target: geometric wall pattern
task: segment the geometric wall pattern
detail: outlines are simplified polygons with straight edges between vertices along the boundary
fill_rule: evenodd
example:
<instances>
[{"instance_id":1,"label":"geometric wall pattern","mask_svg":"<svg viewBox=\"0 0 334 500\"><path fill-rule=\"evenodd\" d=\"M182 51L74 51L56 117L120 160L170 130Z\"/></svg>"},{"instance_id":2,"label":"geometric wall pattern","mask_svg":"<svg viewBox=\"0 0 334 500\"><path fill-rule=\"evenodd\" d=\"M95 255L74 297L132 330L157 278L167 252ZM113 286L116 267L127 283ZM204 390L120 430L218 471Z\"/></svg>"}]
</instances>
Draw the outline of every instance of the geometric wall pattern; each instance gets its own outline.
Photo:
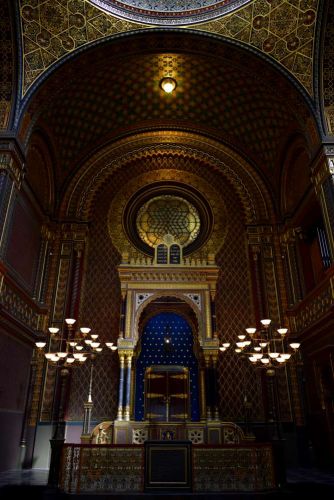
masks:
<instances>
[{"instance_id":1,"label":"geometric wall pattern","mask_svg":"<svg viewBox=\"0 0 334 500\"><path fill-rule=\"evenodd\" d=\"M313 48L315 27L319 0L255 0L237 11L205 23L199 23L182 28L207 32L237 40L257 49L283 65L312 95ZM29 88L47 69L66 55L91 42L118 34L137 30L150 29L148 25L122 19L106 13L95 7L87 0L19 0L20 6L23 55L23 95Z\"/></svg>"},{"instance_id":2,"label":"geometric wall pattern","mask_svg":"<svg viewBox=\"0 0 334 500\"><path fill-rule=\"evenodd\" d=\"M251 286L248 261L245 230L243 220L236 197L232 190L222 188L221 192L227 207L231 208L228 212L229 225L224 245L215 260L221 269L217 284L216 299L216 318L218 335L222 342L231 342L231 347L224 352L219 354L219 362L218 366L219 376L220 414L224 420L243 420L244 416L243 402L245 394L251 405L251 419L256 420L263 420L263 414L261 384L260 378L248 359L244 360L235 352L233 346L237 340L237 335L244 333L244 329L254 322L251 306Z\"/></svg>"},{"instance_id":3,"label":"geometric wall pattern","mask_svg":"<svg viewBox=\"0 0 334 500\"><path fill-rule=\"evenodd\" d=\"M118 275L116 267L119 263L119 255L113 246L108 233L107 222L107 215L110 204L110 186L101 193L96 203L88 241L88 250L86 258L83 285L83 294L80 311L80 323L91 326L93 332L98 334L101 342L117 342L119 331L120 305L120 289ZM116 418L118 399L118 389L119 367L117 351L110 351L105 346L94 365L94 372L92 398L94 403L93 418L98 420ZM71 398L69 403L68 416L69 420L83 420L83 403L87 399L89 382L89 360L85 365L74 370L71 388Z\"/></svg>"}]
</instances>

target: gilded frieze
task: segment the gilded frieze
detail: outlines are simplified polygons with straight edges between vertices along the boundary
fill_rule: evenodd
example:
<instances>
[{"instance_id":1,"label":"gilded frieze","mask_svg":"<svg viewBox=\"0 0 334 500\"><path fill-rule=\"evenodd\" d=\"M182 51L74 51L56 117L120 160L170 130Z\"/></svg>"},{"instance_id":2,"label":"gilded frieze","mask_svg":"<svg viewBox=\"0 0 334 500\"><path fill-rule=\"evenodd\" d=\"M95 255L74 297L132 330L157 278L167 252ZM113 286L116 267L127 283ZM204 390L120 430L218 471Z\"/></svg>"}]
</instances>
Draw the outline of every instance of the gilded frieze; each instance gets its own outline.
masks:
<instances>
[{"instance_id":1,"label":"gilded frieze","mask_svg":"<svg viewBox=\"0 0 334 500\"><path fill-rule=\"evenodd\" d=\"M315 29L319 0L298 0L294 2L286 0L255 0L236 11L207 22L187 25L182 28L202 31L239 41L268 55L285 68L312 94L313 58ZM23 83L22 94L24 95L36 80L55 63L67 55L88 44L117 34L147 29L158 25L148 25L116 17L101 10L87 0L20 0L21 24L23 55Z\"/></svg>"},{"instance_id":2,"label":"gilded frieze","mask_svg":"<svg viewBox=\"0 0 334 500\"><path fill-rule=\"evenodd\" d=\"M25 325L32 330L35 331L43 329L44 325L44 317L46 316L40 314L26 301L3 279L1 283L0 296L0 301L3 309L13 317Z\"/></svg>"},{"instance_id":3,"label":"gilded frieze","mask_svg":"<svg viewBox=\"0 0 334 500\"><path fill-rule=\"evenodd\" d=\"M308 300L303 301L303 302L292 315L291 322L293 331L298 332L310 327L313 324L321 319L333 306L334 294L334 279L332 276L321 288L316 295L312 294L312 297Z\"/></svg>"}]
</instances>

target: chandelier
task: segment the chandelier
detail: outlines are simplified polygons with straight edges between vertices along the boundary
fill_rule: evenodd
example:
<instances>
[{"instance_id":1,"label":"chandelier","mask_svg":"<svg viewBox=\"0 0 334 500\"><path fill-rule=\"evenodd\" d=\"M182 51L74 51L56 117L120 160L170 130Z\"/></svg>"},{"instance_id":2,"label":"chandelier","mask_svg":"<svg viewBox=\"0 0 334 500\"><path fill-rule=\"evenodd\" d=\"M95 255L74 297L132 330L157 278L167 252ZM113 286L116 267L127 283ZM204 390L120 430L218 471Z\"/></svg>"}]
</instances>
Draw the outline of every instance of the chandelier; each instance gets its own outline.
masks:
<instances>
[{"instance_id":1,"label":"chandelier","mask_svg":"<svg viewBox=\"0 0 334 500\"><path fill-rule=\"evenodd\" d=\"M87 358L91 358L102 351L103 347L98 339L99 335L91 332L91 328L87 327L81 327L76 331L75 326L76 320L71 318L66 318L64 327L61 329L57 327L48 327L49 336L47 341L41 341L35 342L37 349L42 352L47 345L47 352L43 353L47 361L54 365L70 366L74 364L83 364ZM106 347L113 351L118 348L111 342L105 342Z\"/></svg>"},{"instance_id":2,"label":"chandelier","mask_svg":"<svg viewBox=\"0 0 334 500\"><path fill-rule=\"evenodd\" d=\"M244 357L248 357L249 361L258 368L265 368L268 375L274 375L275 369L284 366L293 354L297 352L301 344L296 342L287 343L288 329L279 327L275 330L272 325L271 319L261 319L262 328L258 329L254 327L245 328L246 334L240 334L236 343L235 351ZM229 348L231 344L226 342L221 345L220 350L224 352Z\"/></svg>"}]
</instances>

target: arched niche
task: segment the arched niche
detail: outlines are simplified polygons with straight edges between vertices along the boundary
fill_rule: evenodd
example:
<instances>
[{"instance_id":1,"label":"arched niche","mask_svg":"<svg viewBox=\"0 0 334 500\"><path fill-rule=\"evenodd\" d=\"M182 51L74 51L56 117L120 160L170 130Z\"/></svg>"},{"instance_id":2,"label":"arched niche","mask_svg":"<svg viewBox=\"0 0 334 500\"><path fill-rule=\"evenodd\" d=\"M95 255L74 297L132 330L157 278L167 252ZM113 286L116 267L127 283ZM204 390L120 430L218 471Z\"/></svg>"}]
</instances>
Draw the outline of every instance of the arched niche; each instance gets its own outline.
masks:
<instances>
[{"instance_id":1,"label":"arched niche","mask_svg":"<svg viewBox=\"0 0 334 500\"><path fill-rule=\"evenodd\" d=\"M36 131L31 138L27 152L27 168L26 181L29 185L41 206L47 213L51 213L54 208L54 192L55 188L54 183L54 170L52 149L47 138L44 133L40 131Z\"/></svg>"},{"instance_id":2,"label":"arched niche","mask_svg":"<svg viewBox=\"0 0 334 500\"><path fill-rule=\"evenodd\" d=\"M170 302L161 305L161 310L155 308L153 303L148 306L151 312L143 323L137 351L135 358L135 395L134 414L135 420L149 420L155 422L161 421L200 420L199 373L199 350L196 345L196 340L194 334L194 327L188 319L187 314L177 312L177 308L167 307ZM179 301L178 305L182 305Z\"/></svg>"},{"instance_id":3,"label":"arched niche","mask_svg":"<svg viewBox=\"0 0 334 500\"><path fill-rule=\"evenodd\" d=\"M188 293L185 291L167 291L159 290L152 293L142 294L144 298L136 311L134 325L134 330L135 340L137 344L136 349L138 349L138 342L145 326L149 319L160 312L172 312L183 317L188 321L192 328L195 340L196 340L196 345L200 345L200 331L203 324L201 316L201 300L200 293L196 294Z\"/></svg>"},{"instance_id":4,"label":"arched niche","mask_svg":"<svg viewBox=\"0 0 334 500\"><path fill-rule=\"evenodd\" d=\"M291 216L297 210L303 199L308 193L311 187L311 183L310 152L303 137L297 136L288 144L283 161L281 188L281 211L283 216Z\"/></svg>"}]
</instances>

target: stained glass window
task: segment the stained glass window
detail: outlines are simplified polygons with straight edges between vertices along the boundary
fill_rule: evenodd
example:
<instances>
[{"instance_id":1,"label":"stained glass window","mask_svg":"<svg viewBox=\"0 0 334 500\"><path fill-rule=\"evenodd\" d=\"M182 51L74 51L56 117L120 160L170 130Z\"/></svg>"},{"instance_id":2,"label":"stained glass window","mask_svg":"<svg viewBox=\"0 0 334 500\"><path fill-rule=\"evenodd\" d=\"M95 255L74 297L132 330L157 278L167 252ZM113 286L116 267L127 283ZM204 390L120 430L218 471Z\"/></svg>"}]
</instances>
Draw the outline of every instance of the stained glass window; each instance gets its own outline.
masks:
<instances>
[{"instance_id":1,"label":"stained glass window","mask_svg":"<svg viewBox=\"0 0 334 500\"><path fill-rule=\"evenodd\" d=\"M164 241L164 237L168 234L173 236L175 241L184 247L194 241L198 235L200 230L200 219L198 211L193 205L183 198L171 195L163 195L154 198L145 203L139 210L136 221L136 225L139 236L145 243L152 247L160 244Z\"/></svg>"}]
</instances>

